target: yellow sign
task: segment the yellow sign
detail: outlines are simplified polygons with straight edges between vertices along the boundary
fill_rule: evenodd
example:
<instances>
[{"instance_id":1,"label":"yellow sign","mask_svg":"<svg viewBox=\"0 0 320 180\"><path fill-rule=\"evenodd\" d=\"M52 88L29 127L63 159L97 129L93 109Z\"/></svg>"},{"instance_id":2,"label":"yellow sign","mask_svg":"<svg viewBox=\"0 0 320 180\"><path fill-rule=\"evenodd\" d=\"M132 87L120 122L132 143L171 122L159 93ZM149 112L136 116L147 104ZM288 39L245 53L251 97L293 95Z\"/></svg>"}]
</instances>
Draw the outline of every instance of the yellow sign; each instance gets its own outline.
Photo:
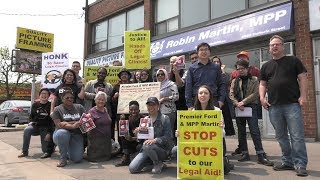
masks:
<instances>
[{"instance_id":1,"label":"yellow sign","mask_svg":"<svg viewBox=\"0 0 320 180\"><path fill-rule=\"evenodd\" d=\"M106 78L107 82L114 86L116 84L119 82L118 74L123 67L119 66L111 66L106 68L107 70L107 74ZM98 69L102 66L85 66L84 69L84 82L86 83L91 80L97 79L98 71Z\"/></svg>"},{"instance_id":2,"label":"yellow sign","mask_svg":"<svg viewBox=\"0 0 320 180\"><path fill-rule=\"evenodd\" d=\"M221 110L200 110L198 111L179 111L177 116L178 120L178 128L179 132L178 143L178 164L177 173L178 179L208 179L212 180L219 179L223 179L224 175L223 170L223 136L222 129L219 125L220 120L222 119L222 115Z\"/></svg>"},{"instance_id":3,"label":"yellow sign","mask_svg":"<svg viewBox=\"0 0 320 180\"><path fill-rule=\"evenodd\" d=\"M120 66L110 66L106 68L107 70L107 76L106 78L108 83L109 83L114 86L114 85L119 83L119 79L118 75L121 70L124 67Z\"/></svg>"},{"instance_id":4,"label":"yellow sign","mask_svg":"<svg viewBox=\"0 0 320 180\"><path fill-rule=\"evenodd\" d=\"M16 47L21 49L25 49L37 51L42 52L53 52L54 40L54 34L39 31L35 30L18 27L17 28L17 34Z\"/></svg>"},{"instance_id":5,"label":"yellow sign","mask_svg":"<svg viewBox=\"0 0 320 180\"><path fill-rule=\"evenodd\" d=\"M125 41L124 45L125 57L125 67L128 69L142 69L146 68L149 69L151 68L150 53L150 31L148 30L142 30L140 31L126 31L124 41Z\"/></svg>"}]
</instances>

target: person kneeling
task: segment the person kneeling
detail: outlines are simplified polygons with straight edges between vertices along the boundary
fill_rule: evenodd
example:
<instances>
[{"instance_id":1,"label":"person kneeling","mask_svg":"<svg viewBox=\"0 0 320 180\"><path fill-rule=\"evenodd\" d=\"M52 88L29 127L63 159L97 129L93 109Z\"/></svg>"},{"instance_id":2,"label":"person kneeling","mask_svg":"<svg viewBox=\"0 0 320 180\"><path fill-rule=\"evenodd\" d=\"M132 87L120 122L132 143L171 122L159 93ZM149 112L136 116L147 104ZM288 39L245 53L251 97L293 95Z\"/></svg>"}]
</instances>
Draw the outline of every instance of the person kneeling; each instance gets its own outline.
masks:
<instances>
[{"instance_id":1,"label":"person kneeling","mask_svg":"<svg viewBox=\"0 0 320 180\"><path fill-rule=\"evenodd\" d=\"M57 167L63 167L67 165L67 158L76 163L81 161L83 157L83 137L80 129L79 128L81 124L79 121L82 115L85 111L84 107L79 104L73 104L74 95L71 89L69 88L63 90L61 97L63 104L60 105L54 108L54 110L51 115L51 116L56 126L56 130L54 131L53 138L54 143L59 147L60 153L60 161L57 165Z\"/></svg>"},{"instance_id":2,"label":"person kneeling","mask_svg":"<svg viewBox=\"0 0 320 180\"><path fill-rule=\"evenodd\" d=\"M132 161L129 166L130 173L139 173L142 169L148 165L150 161L153 163L152 173L160 174L162 170L165 165L162 161L166 159L170 153L171 150L174 144L172 138L172 132L170 122L168 116L162 114L159 110L159 100L155 97L149 97L146 104L147 104L148 113L154 128L154 139L149 139L144 141L142 148L140 152ZM136 128L135 133L139 132L141 128Z\"/></svg>"}]
</instances>

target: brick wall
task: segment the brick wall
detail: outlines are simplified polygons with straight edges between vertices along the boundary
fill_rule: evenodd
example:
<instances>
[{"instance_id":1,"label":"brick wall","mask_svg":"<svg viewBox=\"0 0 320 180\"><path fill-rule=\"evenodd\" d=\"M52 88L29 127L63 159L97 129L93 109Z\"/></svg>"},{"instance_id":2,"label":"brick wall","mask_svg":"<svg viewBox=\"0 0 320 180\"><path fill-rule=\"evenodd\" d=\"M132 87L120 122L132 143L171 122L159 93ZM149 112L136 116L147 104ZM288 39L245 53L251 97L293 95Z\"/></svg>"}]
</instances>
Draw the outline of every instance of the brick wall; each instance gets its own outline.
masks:
<instances>
[{"instance_id":1,"label":"brick wall","mask_svg":"<svg viewBox=\"0 0 320 180\"><path fill-rule=\"evenodd\" d=\"M143 2L143 0L103 0L99 2L96 2L98 3L92 5L89 9L89 23L91 23L104 18L104 17L112 15L122 11L127 8L135 5L139 3Z\"/></svg>"},{"instance_id":2,"label":"brick wall","mask_svg":"<svg viewBox=\"0 0 320 180\"><path fill-rule=\"evenodd\" d=\"M309 31L309 18L308 1L304 0L293 0L294 8L294 12L295 26L294 28L296 40L296 54L299 59L301 59L307 70L308 71L307 76L308 81L307 90L307 102L303 109L303 117L304 121L305 133L306 137L311 138L316 138L317 134L316 99L315 95L314 74L313 67L312 40Z\"/></svg>"}]
</instances>

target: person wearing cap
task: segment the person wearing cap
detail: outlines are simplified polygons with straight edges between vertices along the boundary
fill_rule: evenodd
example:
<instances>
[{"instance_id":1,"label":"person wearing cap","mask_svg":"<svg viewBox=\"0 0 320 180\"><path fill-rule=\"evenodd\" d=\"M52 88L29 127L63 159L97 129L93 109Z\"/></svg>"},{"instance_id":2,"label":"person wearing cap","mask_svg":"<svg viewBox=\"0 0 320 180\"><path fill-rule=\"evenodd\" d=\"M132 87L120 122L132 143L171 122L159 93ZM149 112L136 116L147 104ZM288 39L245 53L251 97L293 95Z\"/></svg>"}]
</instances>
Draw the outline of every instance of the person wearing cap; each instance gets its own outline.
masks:
<instances>
[{"instance_id":1,"label":"person wearing cap","mask_svg":"<svg viewBox=\"0 0 320 180\"><path fill-rule=\"evenodd\" d=\"M132 82L130 80L132 76L131 74L126 68L122 68L120 72L118 73L119 81L116 85L114 85L112 94L111 95L112 99L111 100L112 116L112 126L113 130L115 127L116 121L117 123L120 117L117 113L118 102L120 86L122 84L128 84ZM112 133L112 137L114 140L114 131ZM122 143L120 142L119 142L120 144Z\"/></svg>"},{"instance_id":2,"label":"person wearing cap","mask_svg":"<svg viewBox=\"0 0 320 180\"><path fill-rule=\"evenodd\" d=\"M51 102L48 101L49 95L50 97L50 92L48 88L44 88L40 90L39 94L40 102L36 102L32 104L30 117L30 121L28 125L24 130L23 135L23 142L22 153L18 156L19 158L23 157L28 156L28 153L31 137L32 136L40 135L42 150L44 154L39 158L46 158L51 157L51 155L54 151L54 144L52 139L52 135L54 130L54 125L50 116L50 112Z\"/></svg>"},{"instance_id":3,"label":"person wearing cap","mask_svg":"<svg viewBox=\"0 0 320 180\"><path fill-rule=\"evenodd\" d=\"M259 77L260 75L260 71L257 67L253 66L249 66L248 69L248 73L252 76ZM246 51L241 51L237 56L237 61L244 60L248 62L249 62L249 53ZM236 69L232 71L230 78L230 82L232 82L232 80L238 77L239 77L239 73ZM240 144L238 144L238 149L237 147L233 153L232 151L232 154L233 156L238 154L242 154L242 153L240 149L242 148Z\"/></svg>"},{"instance_id":4,"label":"person wearing cap","mask_svg":"<svg viewBox=\"0 0 320 180\"><path fill-rule=\"evenodd\" d=\"M85 111L84 107L80 104L74 104L73 100L75 97L73 91L69 88L65 88L61 96L62 104L54 108L54 112L50 115L56 127L56 128L53 134L53 140L55 144L59 147L60 153L60 160L56 167L63 167L67 165L67 161L68 159L76 163L78 163L82 160L83 156L83 137L79 127L80 127L81 123L79 121L82 115Z\"/></svg>"},{"instance_id":5,"label":"person wearing cap","mask_svg":"<svg viewBox=\"0 0 320 180\"><path fill-rule=\"evenodd\" d=\"M138 173L151 162L153 165L152 173L159 174L165 166L165 165L162 161L166 159L170 153L172 148L173 148L174 144L172 140L172 134L170 121L168 116L165 115L160 112L160 105L159 100L155 97L149 97L147 100L147 108L149 117L152 122L154 130L154 138L145 140L143 144L142 148L140 152L130 163L129 168L130 173ZM135 131L136 133L139 132L139 126Z\"/></svg>"},{"instance_id":6,"label":"person wearing cap","mask_svg":"<svg viewBox=\"0 0 320 180\"><path fill-rule=\"evenodd\" d=\"M245 51L241 51L237 56L237 61L242 60L247 60L245 61L249 62L249 53ZM249 66L248 73L249 73L253 76L259 77L260 75L260 71L257 67L253 66ZM237 70L233 70L231 75L230 80L231 81L237 77L239 76L239 74Z\"/></svg>"}]
</instances>

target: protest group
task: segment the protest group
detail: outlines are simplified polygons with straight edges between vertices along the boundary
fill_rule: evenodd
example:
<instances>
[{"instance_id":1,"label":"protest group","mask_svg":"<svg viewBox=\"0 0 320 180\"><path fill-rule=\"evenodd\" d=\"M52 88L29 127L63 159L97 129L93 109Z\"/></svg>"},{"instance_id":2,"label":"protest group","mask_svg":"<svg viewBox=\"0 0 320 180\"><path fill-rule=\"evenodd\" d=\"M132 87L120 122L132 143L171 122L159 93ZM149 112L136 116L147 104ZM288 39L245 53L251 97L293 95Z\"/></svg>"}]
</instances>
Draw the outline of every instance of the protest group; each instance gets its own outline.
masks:
<instances>
[{"instance_id":1,"label":"protest group","mask_svg":"<svg viewBox=\"0 0 320 180\"><path fill-rule=\"evenodd\" d=\"M248 125L257 158L257 163L267 166L273 166L274 171L295 170L297 176L307 176L307 153L305 144L301 112L301 105L306 101L304 84L306 80L305 67L297 57L284 55L284 42L282 37L274 34L269 41L269 50L272 58L260 68L249 65L249 53L243 50L234 59L234 69L231 75L225 72L225 66L222 59L211 52L211 46L205 42L200 43L192 53L181 56L172 56L166 65L167 69L161 67L157 70L145 69L130 70L120 61L114 61L111 67L119 67L118 80L114 85L108 83L108 67L100 66L95 71L95 79L87 80L85 72L84 77L80 77L81 65L78 61L73 61L71 69L66 69L61 75L61 84L54 89L42 88L39 93L39 101L33 103L31 109L30 122L24 130L22 151L18 158L27 157L30 153L29 148L31 136L40 135L43 154L40 158L50 158L54 152L61 155L56 167L62 167L74 163L80 163L85 160L91 162L104 162L116 157L122 157L114 163L115 167L128 166L129 173L139 173L145 171L158 174L165 170L167 161L177 161L177 178L198 179L212 179L226 175L236 167L229 160L228 156L236 156L239 162L251 161L247 141L247 127ZM271 161L264 150L258 123L258 112L259 106L269 110L270 120L275 130L277 140L283 153L280 165ZM237 135L239 148L231 150L232 154L227 154L226 145L229 141L224 137ZM295 117L287 117L279 118L286 111L298 112ZM292 126L284 122L293 120L300 125ZM188 68L185 61L191 61ZM290 142L288 135L290 131ZM281 105L286 105L287 109Z\"/></svg>"}]
</instances>

